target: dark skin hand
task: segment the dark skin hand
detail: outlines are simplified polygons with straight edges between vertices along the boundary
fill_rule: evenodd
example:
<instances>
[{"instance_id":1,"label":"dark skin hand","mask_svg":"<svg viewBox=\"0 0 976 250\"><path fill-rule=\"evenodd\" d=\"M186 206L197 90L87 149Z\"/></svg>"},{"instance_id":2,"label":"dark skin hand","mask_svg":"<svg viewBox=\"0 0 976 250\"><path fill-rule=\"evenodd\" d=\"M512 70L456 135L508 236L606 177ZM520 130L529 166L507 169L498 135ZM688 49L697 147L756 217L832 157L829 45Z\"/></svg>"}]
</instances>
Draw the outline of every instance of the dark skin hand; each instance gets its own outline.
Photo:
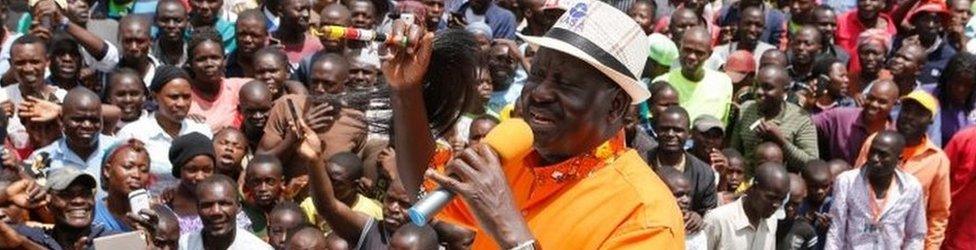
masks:
<instances>
[{"instance_id":1,"label":"dark skin hand","mask_svg":"<svg viewBox=\"0 0 976 250\"><path fill-rule=\"evenodd\" d=\"M350 242L354 242L360 237L362 230L368 221L373 220L367 215L354 211L347 205L336 198L334 189L326 169L323 151L324 147L323 143L313 131L310 127L301 122L298 126L293 126L292 130L301 130L304 136L298 150L301 157L308 162L308 171L310 184L310 193L317 211L333 229L336 234L342 238Z\"/></svg>"},{"instance_id":2,"label":"dark skin hand","mask_svg":"<svg viewBox=\"0 0 976 250\"><path fill-rule=\"evenodd\" d=\"M407 35L409 41L419 41L419 43L408 44L406 48L391 46L387 47L390 52L382 65L382 70L388 81L392 90L391 103L393 110L394 131L412 131L408 133L396 133L393 146L398 149L396 160L399 175L409 197L416 197L423 178L423 173L428 167L427 162L433 157L435 146L433 136L428 126L428 120L425 112L426 108L423 100L422 85L431 57L434 36L433 32L426 32L422 27L414 25L408 25L398 20L395 24L391 35L395 40Z\"/></svg>"},{"instance_id":3,"label":"dark skin hand","mask_svg":"<svg viewBox=\"0 0 976 250\"><path fill-rule=\"evenodd\" d=\"M686 232L693 233L699 232L703 229L704 225L702 217L697 212L689 211L683 214L686 230Z\"/></svg>"},{"instance_id":4,"label":"dark skin hand","mask_svg":"<svg viewBox=\"0 0 976 250\"><path fill-rule=\"evenodd\" d=\"M474 240L475 232L467 229L463 227L440 221L435 221L431 223L431 225L437 233L438 238L445 247L450 250L459 249L469 249Z\"/></svg>"},{"instance_id":5,"label":"dark skin hand","mask_svg":"<svg viewBox=\"0 0 976 250\"><path fill-rule=\"evenodd\" d=\"M442 187L452 191L462 197L477 219L479 226L495 240L501 248L509 249L535 239L516 205L497 154L487 144L479 144L464 151L447 166L446 173L440 173L431 169L426 171L426 176L436 182Z\"/></svg>"}]
</instances>

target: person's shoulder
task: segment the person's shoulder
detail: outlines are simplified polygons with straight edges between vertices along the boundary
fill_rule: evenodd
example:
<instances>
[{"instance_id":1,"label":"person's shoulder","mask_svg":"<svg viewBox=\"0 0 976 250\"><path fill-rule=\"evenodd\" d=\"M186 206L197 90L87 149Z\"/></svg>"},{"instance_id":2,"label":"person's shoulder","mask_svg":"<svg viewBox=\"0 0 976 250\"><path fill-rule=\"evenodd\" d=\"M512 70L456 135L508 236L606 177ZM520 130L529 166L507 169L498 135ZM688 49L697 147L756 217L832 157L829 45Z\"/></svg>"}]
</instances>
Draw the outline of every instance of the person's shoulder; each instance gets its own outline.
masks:
<instances>
[{"instance_id":1,"label":"person's shoulder","mask_svg":"<svg viewBox=\"0 0 976 250\"><path fill-rule=\"evenodd\" d=\"M185 121L187 131L192 132L198 132L208 137L208 138L212 138L213 134L213 132L209 125L205 123L201 123L188 118L186 118Z\"/></svg>"},{"instance_id":2,"label":"person's shoulder","mask_svg":"<svg viewBox=\"0 0 976 250\"><path fill-rule=\"evenodd\" d=\"M615 176L609 176L615 181L603 183L601 188L614 191L618 200L622 201L622 206L629 202L643 212L647 213L648 221L656 224L673 226L674 221L670 217L676 217L679 224L683 223L681 214L676 202L669 189L659 177L634 150L628 150L619 157L612 165Z\"/></svg>"},{"instance_id":3,"label":"person's shoulder","mask_svg":"<svg viewBox=\"0 0 976 250\"><path fill-rule=\"evenodd\" d=\"M258 249L262 250L267 249L272 249L272 247L266 242L256 236L252 233L242 229L238 229L235 235L235 241L229 249L234 249L249 250Z\"/></svg>"},{"instance_id":4,"label":"person's shoulder","mask_svg":"<svg viewBox=\"0 0 976 250\"><path fill-rule=\"evenodd\" d=\"M702 81L707 82L714 86L722 87L722 90L726 90L731 91L732 89L732 85L731 78L727 77L729 76L723 72L715 70L707 69L706 67L705 72L705 77Z\"/></svg>"},{"instance_id":5,"label":"person's shoulder","mask_svg":"<svg viewBox=\"0 0 976 250\"><path fill-rule=\"evenodd\" d=\"M686 153L686 158L689 163L691 168L696 174L703 175L706 177L714 177L710 165L697 157L689 153Z\"/></svg>"},{"instance_id":6,"label":"person's shoulder","mask_svg":"<svg viewBox=\"0 0 976 250\"><path fill-rule=\"evenodd\" d=\"M53 142L33 151L30 156L29 158L32 159L38 155L42 153L52 154L53 153L59 149L59 144L62 140L63 139L58 139Z\"/></svg>"},{"instance_id":7,"label":"person's shoulder","mask_svg":"<svg viewBox=\"0 0 976 250\"><path fill-rule=\"evenodd\" d=\"M703 216L703 220L707 223L715 223L721 221L729 220L733 218L731 215L737 211L741 203L741 197L740 199L729 203L718 206L714 208L709 211Z\"/></svg>"},{"instance_id":8,"label":"person's shoulder","mask_svg":"<svg viewBox=\"0 0 976 250\"><path fill-rule=\"evenodd\" d=\"M916 191L921 192L922 190L922 186L919 180L915 176L900 169L896 167L896 176L904 182L905 188Z\"/></svg>"},{"instance_id":9,"label":"person's shoulder","mask_svg":"<svg viewBox=\"0 0 976 250\"><path fill-rule=\"evenodd\" d=\"M857 179L860 174L861 170L860 168L853 168L855 169L850 169L845 171L841 173L835 178L835 182L841 184L848 184L852 183Z\"/></svg>"}]
</instances>

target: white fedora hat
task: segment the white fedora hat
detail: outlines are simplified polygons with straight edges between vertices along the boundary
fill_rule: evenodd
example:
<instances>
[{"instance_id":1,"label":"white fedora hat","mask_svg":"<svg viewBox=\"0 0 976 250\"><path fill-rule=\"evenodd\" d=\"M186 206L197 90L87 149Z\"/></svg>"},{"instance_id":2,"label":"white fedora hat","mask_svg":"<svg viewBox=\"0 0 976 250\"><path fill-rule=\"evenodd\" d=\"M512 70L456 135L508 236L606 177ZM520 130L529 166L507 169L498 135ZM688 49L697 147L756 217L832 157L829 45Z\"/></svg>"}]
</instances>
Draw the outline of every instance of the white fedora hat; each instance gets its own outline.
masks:
<instances>
[{"instance_id":1,"label":"white fedora hat","mask_svg":"<svg viewBox=\"0 0 976 250\"><path fill-rule=\"evenodd\" d=\"M614 7L603 2L592 0L566 1L569 8L546 34L541 37L519 35L522 39L531 44L559 51L580 59L594 67L609 77L626 91L634 104L645 101L650 95L646 85L639 80L648 57L650 45L646 35L640 26L627 15Z\"/></svg>"}]
</instances>

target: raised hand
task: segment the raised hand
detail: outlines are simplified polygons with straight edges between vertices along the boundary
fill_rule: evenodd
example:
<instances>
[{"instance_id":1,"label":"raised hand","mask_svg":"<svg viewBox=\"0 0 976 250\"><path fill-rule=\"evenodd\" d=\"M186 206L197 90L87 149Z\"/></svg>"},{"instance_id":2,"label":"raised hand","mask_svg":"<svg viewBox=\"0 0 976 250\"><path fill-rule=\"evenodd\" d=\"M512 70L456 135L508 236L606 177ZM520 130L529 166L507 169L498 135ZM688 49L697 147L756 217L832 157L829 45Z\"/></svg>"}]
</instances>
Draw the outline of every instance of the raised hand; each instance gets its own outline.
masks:
<instances>
[{"instance_id":1,"label":"raised hand","mask_svg":"<svg viewBox=\"0 0 976 250\"><path fill-rule=\"evenodd\" d=\"M534 238L515 204L511 191L501 166L499 158L491 148L483 144L479 144L472 148L467 149L448 165L446 175L430 169L426 172L426 176L432 179L444 188L448 189L461 196L466 202L474 213L478 222L496 241L503 248L511 248ZM447 175L456 176L456 178L448 177Z\"/></svg>"},{"instance_id":2,"label":"raised hand","mask_svg":"<svg viewBox=\"0 0 976 250\"><path fill-rule=\"evenodd\" d=\"M390 52L383 57L382 71L388 82L393 89L402 89L414 87L419 87L422 83L427 70L432 52L434 33L428 32L423 27L413 24L408 24L400 20L394 21L391 37L398 44L394 46L385 46ZM405 37L406 44L401 44Z\"/></svg>"},{"instance_id":3,"label":"raised hand","mask_svg":"<svg viewBox=\"0 0 976 250\"><path fill-rule=\"evenodd\" d=\"M25 117L29 117L31 122L44 122L51 121L59 117L61 113L62 107L58 104L35 97L29 95L28 99L21 103L18 108L20 116Z\"/></svg>"}]
</instances>

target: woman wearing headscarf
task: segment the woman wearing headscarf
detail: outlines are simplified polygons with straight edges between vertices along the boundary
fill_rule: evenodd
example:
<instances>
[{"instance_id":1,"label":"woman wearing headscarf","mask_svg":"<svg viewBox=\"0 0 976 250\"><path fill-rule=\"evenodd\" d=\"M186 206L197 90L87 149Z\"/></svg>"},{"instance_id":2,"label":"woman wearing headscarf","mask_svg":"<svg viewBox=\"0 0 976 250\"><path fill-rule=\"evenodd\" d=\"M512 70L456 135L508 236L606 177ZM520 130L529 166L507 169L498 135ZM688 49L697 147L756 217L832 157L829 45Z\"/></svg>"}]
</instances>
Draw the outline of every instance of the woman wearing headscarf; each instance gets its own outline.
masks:
<instances>
[{"instance_id":1,"label":"woman wearing headscarf","mask_svg":"<svg viewBox=\"0 0 976 250\"><path fill-rule=\"evenodd\" d=\"M174 66L160 66L150 86L150 90L153 94L158 105L158 109L153 113L127 125L120 130L117 135L120 139L134 138L143 142L150 156L150 172L152 176L149 187L150 193L159 194L165 189L174 186L177 181L171 174L173 166L166 153L172 145L174 138L194 132L202 134L208 137L212 137L211 129L207 125L186 118L192 102L191 94L190 77L185 71Z\"/></svg>"}]
</instances>

